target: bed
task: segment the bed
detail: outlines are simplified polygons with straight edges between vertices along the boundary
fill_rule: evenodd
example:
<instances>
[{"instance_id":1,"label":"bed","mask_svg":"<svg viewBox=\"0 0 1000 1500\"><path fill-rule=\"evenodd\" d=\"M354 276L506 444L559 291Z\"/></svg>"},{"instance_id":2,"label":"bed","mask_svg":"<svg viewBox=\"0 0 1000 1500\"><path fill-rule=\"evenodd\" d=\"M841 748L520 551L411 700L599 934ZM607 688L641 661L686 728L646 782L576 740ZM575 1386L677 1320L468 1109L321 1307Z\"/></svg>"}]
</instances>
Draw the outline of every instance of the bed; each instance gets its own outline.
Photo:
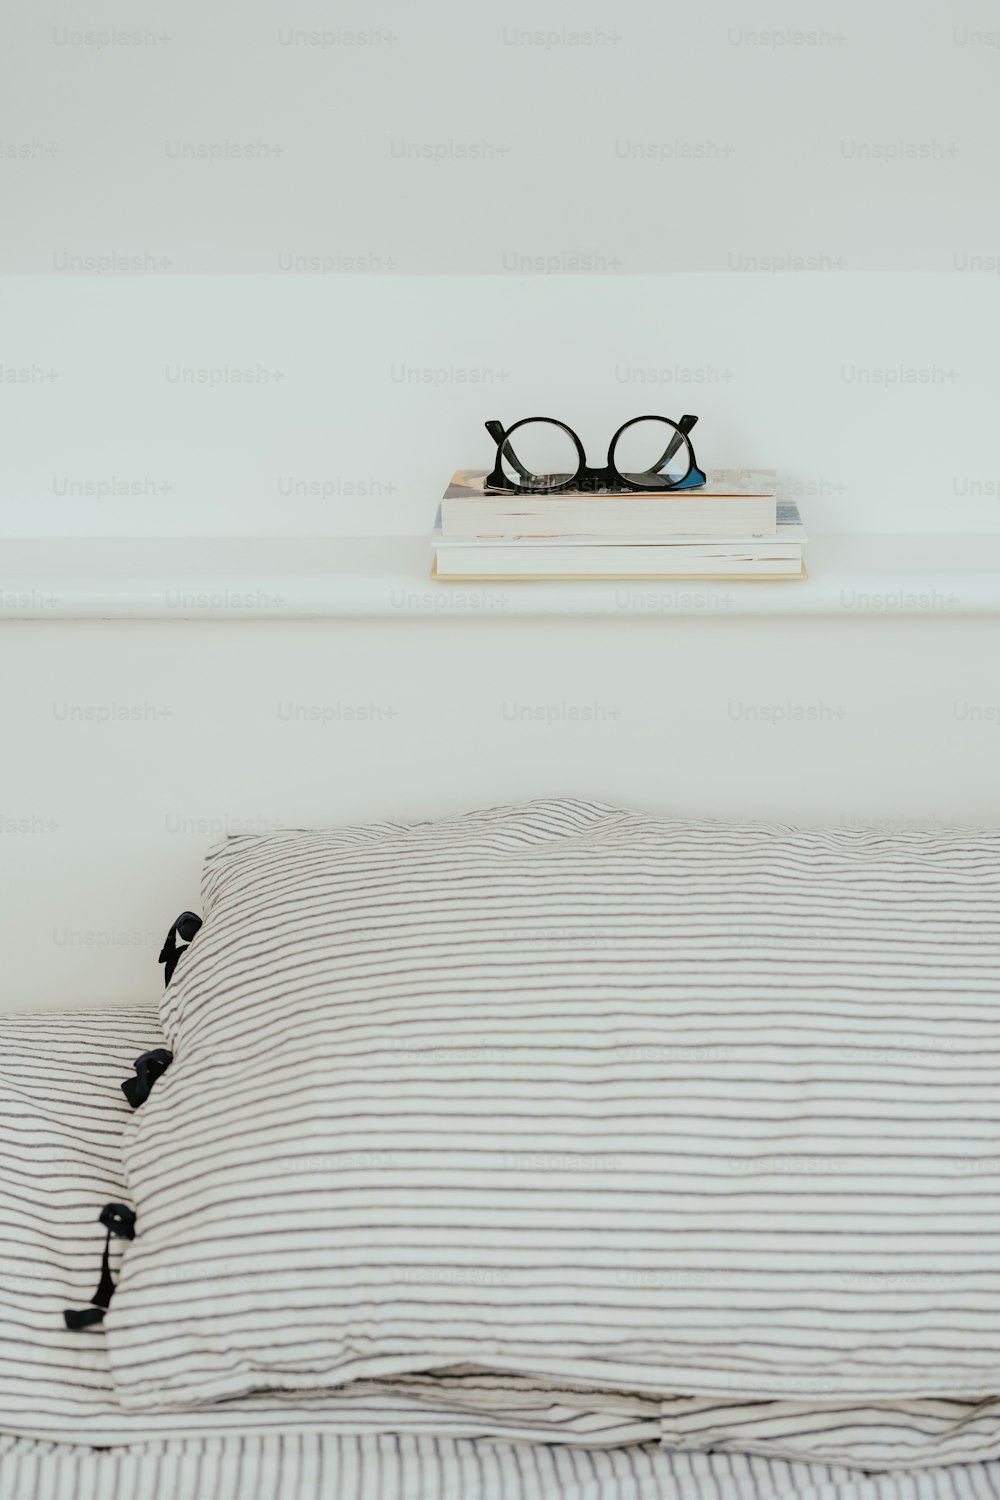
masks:
<instances>
[{"instance_id":1,"label":"bed","mask_svg":"<svg viewBox=\"0 0 1000 1500\"><path fill-rule=\"evenodd\" d=\"M163 1006L0 1018L0 1113L4 1167L0 1184L0 1278L4 1358L0 1366L0 1497L127 1496L148 1493L201 1500L316 1493L349 1500L378 1496L391 1500L637 1500L690 1496L870 1500L1000 1495L997 1403L979 1373L969 1388L922 1391L903 1403L873 1391L866 1397L866 1440L881 1457L873 1473L858 1461L858 1404L836 1389L833 1373L813 1402L803 1381L784 1393L772 1384L765 1401L732 1383L725 1402L711 1388L674 1397L655 1387L611 1379L600 1389L596 1382L461 1362L440 1368L366 1372L340 1383L254 1389L252 1379L214 1399L164 1399L165 1384L151 1403L130 1362L135 1349L158 1370L156 1308L182 1319L198 1304L200 1278L216 1290L218 1268L190 1257L175 1263L150 1233L151 1272L140 1257L129 1281L130 1245L111 1241L111 1265L119 1284L106 1329L71 1330L63 1321L64 1310L88 1303L105 1238L96 1213L104 1202L136 1204L155 1229L154 1196L170 1192L170 1183L149 1178L165 1171L162 1129L181 1151L189 1128L210 1137L215 1110L185 1115L184 1086L215 1101L239 1097L240 1046L233 1040L220 1066L219 1037L210 1031L222 1013L205 999L223 964L241 997L266 981L289 993L276 954L299 971L303 890L297 890L285 928L273 887L267 889L266 943L238 939L239 972L229 948L237 928L261 935L262 924L246 904L262 897L261 871L290 865L308 873L309 891L341 903L347 890L354 914L360 873L375 859L399 869L400 852L462 858L456 885L465 904L476 884L480 844L489 853L484 868L492 884L499 851L515 863L517 884L538 868L550 890L552 870L541 861L572 846L574 909L586 904L579 882L606 878L610 856L616 890L626 891L636 863L633 815L595 805L555 802L474 815L481 821L446 820L424 836L396 825L370 825L364 830L229 840L206 865L207 926L180 961ZM706 868L704 838L726 854L722 880L749 900L720 960L757 971L761 961L759 911L773 910L776 851L797 861L796 890L811 892L809 861L829 884L831 863L850 858L840 890L857 892L865 879L885 883L887 869L931 882L935 907L972 864L980 898L966 909L961 964L949 977L955 1009L967 1018L982 1003L985 1022L974 1047L982 1064L994 1023L996 931L970 929L980 919L989 924L998 887L989 845L953 847L938 831L929 845L913 834L891 844L856 833L825 840L784 830L785 846L777 851L777 832L674 824L670 828L671 910ZM978 1145L960 1184L959 1208L993 1232L989 1162L1000 1124L992 1073L972 1080L989 1085L976 1116ZM511 917L478 916L476 932L512 919L522 946L507 944L506 992L516 1007L526 965L564 963L566 939L555 937L551 913L538 915L537 943L523 945L528 915L521 909ZM366 903L360 920L375 982L390 972L400 947L401 892L380 877L378 910ZM644 961L634 902L627 909L633 931L623 952L619 933L596 934L593 919L572 935L573 962L594 973L604 964ZM235 1316L264 1307L281 1290L282 1263L258 1258L254 1263L226 1263L226 1291L237 1294ZM134 1112L121 1091L140 1054L174 1046L184 1067L173 1065ZM815 980L816 910L809 910L798 937L787 931L770 960L800 957L800 975L813 974L811 995L844 976L826 967L826 981ZM890 1073L897 1084L912 1062L884 1038L877 1058L870 1033L845 1032L839 1047L859 1054L850 1061ZM662 1044L617 1029L615 1068L663 1068ZM454 1022L452 1040L418 1066L465 1070L482 1065ZM935 990L934 932L924 920L919 964L904 971L926 997ZM671 1078L685 1077L701 1042L672 1043ZM867 987L866 1010L885 1005L886 968L878 985ZM982 1346L985 1371L991 1354L990 1316L984 1314L985 1337L968 1341L969 1351ZM411 1026L402 1077L413 1075L419 1043ZM369 1173L385 1166L352 1137L351 1147ZM216 1141L212 1161L231 1183L235 1166ZM489 994L489 961L477 956L479 1003ZM934 1044L957 1059L962 1048L954 1032L941 1033ZM259 1013L274 1020L275 993L264 988L259 995ZM448 1289L424 1278L433 1306L444 1308ZM995 1272L985 1267L984 1297L995 1310ZM940 1112L943 1122L964 1115L949 1093ZM544 1151L552 1173L551 1142L545 1140L526 1165L534 1171ZM942 1249L937 1275L960 1275ZM326 970L321 983L338 995L341 981ZM702 932L698 941L710 971L713 949ZM259 1065L261 1046L247 1051L246 1069ZM634 876L648 901L650 870ZM350 1020L353 987L336 1014ZM376 1011L381 1001L369 985L364 1004ZM383 918L393 926L376 941L372 932ZM276 1068L281 1063L272 1038L265 1049ZM621 838L629 838L627 868L621 864ZM619 1176L629 1163L615 1159L610 1176ZM456 915L450 907L442 918L452 933ZM420 992L408 969L407 995ZM752 878L747 861L766 859ZM287 1016L279 1036L295 1035ZM197 1067L211 1067L211 1088ZM689 916L678 924L689 941ZM662 934L661 912L650 929ZM807 1456L818 1446L823 1462ZM908 1465L907 1450L922 1461Z\"/></svg>"}]
</instances>

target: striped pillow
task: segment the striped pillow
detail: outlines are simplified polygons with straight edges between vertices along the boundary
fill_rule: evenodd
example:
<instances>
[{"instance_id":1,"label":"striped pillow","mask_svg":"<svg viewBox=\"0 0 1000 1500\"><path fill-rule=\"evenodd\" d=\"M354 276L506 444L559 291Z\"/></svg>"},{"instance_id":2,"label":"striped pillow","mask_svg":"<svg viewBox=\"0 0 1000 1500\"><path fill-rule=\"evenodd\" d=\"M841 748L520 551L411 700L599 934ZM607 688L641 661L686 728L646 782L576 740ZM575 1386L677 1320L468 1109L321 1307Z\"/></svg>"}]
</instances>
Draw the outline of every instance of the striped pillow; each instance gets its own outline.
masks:
<instances>
[{"instance_id":1,"label":"striped pillow","mask_svg":"<svg viewBox=\"0 0 1000 1500\"><path fill-rule=\"evenodd\" d=\"M881 835L663 819L572 801L550 801L421 824L232 837L207 857L203 926L166 993L162 1022L176 1061L129 1124L124 1154L139 1223L106 1324L117 1394L133 1410L217 1400L259 1389L316 1390L358 1379L462 1365L588 1383L721 1398L726 1404L984 1396L1000 1392L1000 836L990 832Z\"/></svg>"},{"instance_id":2,"label":"striped pillow","mask_svg":"<svg viewBox=\"0 0 1000 1500\"><path fill-rule=\"evenodd\" d=\"M120 1087L138 1055L162 1042L154 1008L0 1016L0 1432L62 1436L82 1408L90 1432L97 1412L110 1395L111 1384L91 1337L66 1330L63 1308L86 1306L96 1287L105 1233L97 1218L102 1203L128 1198L122 1163L122 1134L131 1114ZM119 1240L112 1251L117 1266Z\"/></svg>"}]
</instances>

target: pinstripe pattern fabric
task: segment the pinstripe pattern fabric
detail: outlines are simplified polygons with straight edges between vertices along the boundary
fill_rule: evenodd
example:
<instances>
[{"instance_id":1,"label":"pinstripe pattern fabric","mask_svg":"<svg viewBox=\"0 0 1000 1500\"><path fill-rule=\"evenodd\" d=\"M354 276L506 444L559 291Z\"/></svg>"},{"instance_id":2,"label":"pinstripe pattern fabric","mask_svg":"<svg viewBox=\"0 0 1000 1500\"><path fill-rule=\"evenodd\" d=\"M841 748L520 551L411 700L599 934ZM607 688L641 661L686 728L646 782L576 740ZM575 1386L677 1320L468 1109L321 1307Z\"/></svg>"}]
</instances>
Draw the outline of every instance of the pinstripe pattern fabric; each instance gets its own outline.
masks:
<instances>
[{"instance_id":1,"label":"pinstripe pattern fabric","mask_svg":"<svg viewBox=\"0 0 1000 1500\"><path fill-rule=\"evenodd\" d=\"M605 1446L655 1441L659 1435L660 1403L653 1397L615 1395L600 1412L591 1391L553 1391L515 1376L462 1375L405 1377L390 1385L361 1383L326 1394L255 1395L213 1409L151 1414L122 1411L115 1397L103 1334L68 1332L61 1316L65 1306L85 1306L95 1287L103 1238L96 1211L107 1200L129 1201L122 1165L122 1135L130 1113L119 1086L138 1054L163 1042L154 1007L131 1010L0 1018L0 1434L106 1445L129 1445L152 1437L187 1440L208 1436L298 1433L492 1435Z\"/></svg>"},{"instance_id":2,"label":"pinstripe pattern fabric","mask_svg":"<svg viewBox=\"0 0 1000 1500\"><path fill-rule=\"evenodd\" d=\"M944 1401L921 1403L919 1409L866 1407L863 1411L772 1403L734 1407L695 1398L607 1395L571 1388L552 1389L521 1378L462 1371L359 1384L322 1395L260 1395L183 1413L125 1413L115 1402L103 1338L67 1333L57 1313L66 1303L83 1302L93 1287L100 1239L93 1208L100 1201L127 1196L121 1163L121 1132L129 1115L118 1085L135 1053L161 1041L153 1008L132 1011L0 1018L0 1114L4 1152L0 1191L0 1287L3 1291L0 1374L0 1456L6 1432L14 1454L34 1460L50 1446L17 1440L15 1434L132 1449L154 1435L173 1445L165 1486L199 1460L209 1435L224 1445L227 1465L237 1462L243 1438L266 1431L277 1441L308 1433L361 1439L361 1453L381 1434L438 1437L445 1453L460 1434L502 1436L588 1448L664 1441L681 1450L719 1448L812 1458L848 1465L872 1460L871 1430L878 1425L879 1449L885 1459L954 1461L968 1457L997 1418L994 1410ZM82 1460L84 1474L99 1474L102 1485L120 1475L156 1470L145 1454L120 1469L109 1461ZM73 1448L41 1470L54 1493L73 1493ZM18 1468L12 1456L0 1473ZM247 1462L257 1462L251 1442ZM640 1471L649 1460L637 1453Z\"/></svg>"},{"instance_id":3,"label":"pinstripe pattern fabric","mask_svg":"<svg viewBox=\"0 0 1000 1500\"><path fill-rule=\"evenodd\" d=\"M66 1306L85 1306L96 1288L105 1233L96 1220L102 1203L128 1197L122 1162L122 1134L129 1110L119 1087L139 1054L162 1041L154 1007L130 1011L0 1017L0 1432L63 1436L65 1419L113 1397L103 1340L86 1340L64 1328L62 1313Z\"/></svg>"},{"instance_id":4,"label":"pinstripe pattern fabric","mask_svg":"<svg viewBox=\"0 0 1000 1500\"><path fill-rule=\"evenodd\" d=\"M795 1464L734 1455L674 1454L651 1446L605 1451L403 1437L329 1438L315 1436L175 1443L113 1453L84 1453L20 1441L0 1455L0 1500L131 1500L153 1494L157 1500L344 1500L999 1500L1000 1466L983 1465L868 1476L819 1465Z\"/></svg>"},{"instance_id":5,"label":"pinstripe pattern fabric","mask_svg":"<svg viewBox=\"0 0 1000 1500\"><path fill-rule=\"evenodd\" d=\"M161 1500L285 1500L288 1495L332 1494L339 1500L668 1500L792 1500L1000 1500L1000 1465L967 1465L871 1479L836 1465L654 1447L660 1403L639 1397L619 1397L616 1414L571 1417L566 1391L560 1405L547 1404L523 1382L480 1375L425 1377L309 1398L263 1396L183 1414L128 1414L115 1406L102 1337L67 1334L57 1309L92 1290L99 1246L94 1203L125 1196L119 1137L129 1115L118 1085L136 1054L162 1041L152 1007L132 1011L0 1018L0 1112L4 1157L0 1184L2 1325L0 1423L7 1433L34 1432L76 1440L76 1444L0 1435L0 1500L127 1500L153 1493ZM719 1404L675 1400L663 1403L666 1442L698 1447L713 1424L722 1443ZM737 1449L767 1425L773 1452L789 1441L788 1412L747 1408L747 1422L731 1421L729 1440ZM460 1405L471 1432L503 1429L560 1444L476 1442L454 1436ZM844 1443L843 1415L832 1411L821 1433L827 1446ZM950 1411L958 1429L962 1425L956 1403L933 1403ZM629 1447L585 1447L590 1442L633 1444ZM820 1414L807 1412L815 1438ZM94 1443L111 1445L113 1451L94 1453ZM884 1413L900 1429L900 1413Z\"/></svg>"},{"instance_id":6,"label":"pinstripe pattern fabric","mask_svg":"<svg viewBox=\"0 0 1000 1500\"><path fill-rule=\"evenodd\" d=\"M177 1060L127 1129L126 1160L139 1218L107 1327L118 1397L136 1412L242 1395L261 1386L306 1391L458 1365L706 1398L684 1432L662 1419L674 1441L713 1443L712 1425L750 1428L761 1399L777 1400L780 1442L811 1441L817 1407L924 1402L901 1448L882 1417L853 1424L862 1450L898 1464L908 1442L932 1452L944 1426L936 1401L993 1397L1000 1388L1000 985L998 836L991 833L866 834L656 819L581 802L555 800L426 824L232 837L207 859L203 926L166 995L162 1019ZM964 1430L970 1459L996 1445L995 1422Z\"/></svg>"}]
</instances>

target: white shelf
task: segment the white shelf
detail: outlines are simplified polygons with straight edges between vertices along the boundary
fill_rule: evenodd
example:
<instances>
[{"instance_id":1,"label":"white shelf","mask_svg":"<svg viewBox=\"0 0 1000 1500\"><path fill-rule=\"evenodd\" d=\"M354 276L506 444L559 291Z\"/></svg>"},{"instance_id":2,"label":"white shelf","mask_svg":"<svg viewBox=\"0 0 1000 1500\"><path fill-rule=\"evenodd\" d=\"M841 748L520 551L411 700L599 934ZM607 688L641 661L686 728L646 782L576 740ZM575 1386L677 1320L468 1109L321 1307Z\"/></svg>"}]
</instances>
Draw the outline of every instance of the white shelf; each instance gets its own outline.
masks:
<instances>
[{"instance_id":1,"label":"white shelf","mask_svg":"<svg viewBox=\"0 0 1000 1500\"><path fill-rule=\"evenodd\" d=\"M591 616L668 618L678 616L814 615L925 616L1000 615L1000 535L913 534L815 537L806 548L808 580L773 583L644 580L475 584L437 583L429 577L431 554L426 537L318 538L11 539L0 543L0 619L248 619L378 617L488 617Z\"/></svg>"}]
</instances>

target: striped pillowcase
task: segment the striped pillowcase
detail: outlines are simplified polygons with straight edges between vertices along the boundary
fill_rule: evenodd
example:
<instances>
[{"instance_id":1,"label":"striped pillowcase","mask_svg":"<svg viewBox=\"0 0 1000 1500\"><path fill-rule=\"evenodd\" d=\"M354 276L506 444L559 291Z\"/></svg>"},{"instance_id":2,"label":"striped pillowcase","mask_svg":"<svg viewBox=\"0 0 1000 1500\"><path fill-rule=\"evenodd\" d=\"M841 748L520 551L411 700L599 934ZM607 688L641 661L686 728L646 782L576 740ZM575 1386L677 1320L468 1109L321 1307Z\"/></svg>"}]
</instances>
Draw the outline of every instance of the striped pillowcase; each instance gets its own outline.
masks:
<instances>
[{"instance_id":1,"label":"striped pillowcase","mask_svg":"<svg viewBox=\"0 0 1000 1500\"><path fill-rule=\"evenodd\" d=\"M826 1402L984 1396L1000 1391L1000 836L989 832L882 835L654 818L589 803L552 800L427 823L232 837L207 857L203 925L165 996L162 1022L176 1061L128 1126L124 1156L139 1222L106 1323L117 1396L136 1411L230 1398L256 1389L319 1390L354 1380L463 1365L597 1385L720 1398L730 1410L777 1398L788 1412Z\"/></svg>"},{"instance_id":2,"label":"striped pillowcase","mask_svg":"<svg viewBox=\"0 0 1000 1500\"><path fill-rule=\"evenodd\" d=\"M119 1084L132 1070L135 1057L162 1042L154 1007L1 1016L0 1024L0 1433L57 1434L73 1430L73 1422L81 1410L92 1431L93 1418L112 1393L100 1346L96 1358L92 1338L66 1329L63 1309L86 1306L96 1286L105 1234L96 1215L108 1200L128 1200L122 1161L122 1135L131 1115ZM112 1246L116 1268L119 1241Z\"/></svg>"}]
</instances>

